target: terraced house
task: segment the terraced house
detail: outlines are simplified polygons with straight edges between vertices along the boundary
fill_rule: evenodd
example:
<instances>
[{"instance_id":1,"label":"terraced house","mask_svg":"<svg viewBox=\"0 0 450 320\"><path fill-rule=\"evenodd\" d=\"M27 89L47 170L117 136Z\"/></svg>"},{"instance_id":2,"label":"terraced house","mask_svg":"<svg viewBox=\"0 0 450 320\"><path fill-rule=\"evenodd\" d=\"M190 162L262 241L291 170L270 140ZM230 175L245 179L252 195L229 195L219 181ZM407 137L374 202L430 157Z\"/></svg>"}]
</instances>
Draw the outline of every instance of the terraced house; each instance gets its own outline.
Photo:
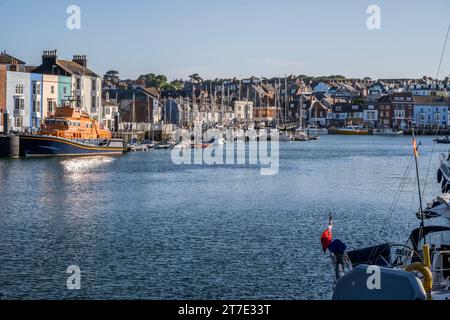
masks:
<instances>
[{"instance_id":1,"label":"terraced house","mask_svg":"<svg viewBox=\"0 0 450 320\"><path fill-rule=\"evenodd\" d=\"M449 116L449 102L447 98L440 97L424 96L416 96L414 106L414 123L416 127L423 128L447 128L448 124Z\"/></svg>"},{"instance_id":2,"label":"terraced house","mask_svg":"<svg viewBox=\"0 0 450 320\"><path fill-rule=\"evenodd\" d=\"M66 101L70 100L74 101L76 105L96 119L101 119L102 103L102 78L87 67L87 57L84 55L75 55L71 61L58 59L56 49L51 51L44 51L42 58L42 64L33 72L42 74L53 77L51 78L47 77L48 82L59 83L53 94L50 87L50 96L47 101L47 110L52 110L53 104L60 105Z\"/></svg>"}]
</instances>

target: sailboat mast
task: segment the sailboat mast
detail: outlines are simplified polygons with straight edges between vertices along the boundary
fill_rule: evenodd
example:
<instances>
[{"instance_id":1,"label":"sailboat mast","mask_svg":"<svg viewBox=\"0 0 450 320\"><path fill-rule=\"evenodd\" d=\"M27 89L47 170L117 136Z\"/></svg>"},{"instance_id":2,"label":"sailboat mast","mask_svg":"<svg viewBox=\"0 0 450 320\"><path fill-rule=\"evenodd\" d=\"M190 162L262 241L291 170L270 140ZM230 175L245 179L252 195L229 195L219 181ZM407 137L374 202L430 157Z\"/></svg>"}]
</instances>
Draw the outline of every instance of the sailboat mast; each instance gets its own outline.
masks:
<instances>
[{"instance_id":1,"label":"sailboat mast","mask_svg":"<svg viewBox=\"0 0 450 320\"><path fill-rule=\"evenodd\" d=\"M425 226L424 221L423 203L422 200L422 194L421 189L419 172L418 157L418 150L415 136L414 127L412 130L413 141L414 153L415 164L416 170L416 175L418 188L419 200L420 208L421 226L421 230L422 232ZM424 244L426 244L426 240L424 236Z\"/></svg>"},{"instance_id":2,"label":"sailboat mast","mask_svg":"<svg viewBox=\"0 0 450 320\"><path fill-rule=\"evenodd\" d=\"M285 130L287 127L287 113L288 95L288 86L287 77L285 74L285 96L284 113L284 122Z\"/></svg>"}]
</instances>

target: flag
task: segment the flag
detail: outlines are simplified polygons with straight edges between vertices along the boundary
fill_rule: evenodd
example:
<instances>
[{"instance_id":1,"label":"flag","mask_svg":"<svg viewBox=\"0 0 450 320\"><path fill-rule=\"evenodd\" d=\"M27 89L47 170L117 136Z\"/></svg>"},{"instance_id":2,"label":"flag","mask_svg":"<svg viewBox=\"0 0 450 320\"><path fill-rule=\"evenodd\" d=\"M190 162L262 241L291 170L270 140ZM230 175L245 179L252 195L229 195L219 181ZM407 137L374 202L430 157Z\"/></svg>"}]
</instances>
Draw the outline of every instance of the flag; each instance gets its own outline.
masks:
<instances>
[{"instance_id":1,"label":"flag","mask_svg":"<svg viewBox=\"0 0 450 320\"><path fill-rule=\"evenodd\" d=\"M418 146L415 138L413 138L413 145L414 151L414 155L417 159L419 157Z\"/></svg>"},{"instance_id":2,"label":"flag","mask_svg":"<svg viewBox=\"0 0 450 320\"><path fill-rule=\"evenodd\" d=\"M332 219L330 215L329 225L328 228L324 231L321 237L321 242L323 249L324 252L326 252L333 240L331 239L333 238L332 233Z\"/></svg>"}]
</instances>

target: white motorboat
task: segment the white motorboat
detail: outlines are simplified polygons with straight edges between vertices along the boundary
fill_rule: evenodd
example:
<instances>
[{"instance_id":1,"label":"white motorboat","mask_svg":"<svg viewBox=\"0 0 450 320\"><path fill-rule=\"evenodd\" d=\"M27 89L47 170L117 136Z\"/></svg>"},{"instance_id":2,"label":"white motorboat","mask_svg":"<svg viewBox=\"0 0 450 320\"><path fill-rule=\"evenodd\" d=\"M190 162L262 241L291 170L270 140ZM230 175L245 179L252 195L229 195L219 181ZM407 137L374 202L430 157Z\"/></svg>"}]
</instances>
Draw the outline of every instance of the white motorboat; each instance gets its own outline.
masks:
<instances>
[{"instance_id":1,"label":"white motorboat","mask_svg":"<svg viewBox=\"0 0 450 320\"><path fill-rule=\"evenodd\" d=\"M384 129L377 129L373 130L373 135L393 136L400 136L404 134L405 133L401 130L394 130L390 128L386 128Z\"/></svg>"}]
</instances>

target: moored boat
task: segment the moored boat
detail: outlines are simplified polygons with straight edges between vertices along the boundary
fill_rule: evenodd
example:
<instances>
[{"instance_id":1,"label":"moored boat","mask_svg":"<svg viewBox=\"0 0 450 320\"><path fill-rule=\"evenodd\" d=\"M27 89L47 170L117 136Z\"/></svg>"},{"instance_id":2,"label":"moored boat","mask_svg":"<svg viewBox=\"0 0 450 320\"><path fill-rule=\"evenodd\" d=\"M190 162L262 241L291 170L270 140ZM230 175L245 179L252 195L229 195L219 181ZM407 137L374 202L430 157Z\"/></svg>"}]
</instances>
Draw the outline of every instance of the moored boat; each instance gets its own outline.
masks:
<instances>
[{"instance_id":1,"label":"moored boat","mask_svg":"<svg viewBox=\"0 0 450 320\"><path fill-rule=\"evenodd\" d=\"M450 144L450 140L449 136L446 136L442 138L437 138L433 141L439 144Z\"/></svg>"},{"instance_id":2,"label":"moored boat","mask_svg":"<svg viewBox=\"0 0 450 320\"><path fill-rule=\"evenodd\" d=\"M330 134L329 133L328 129L315 126L312 126L307 129L310 135L315 136L326 135Z\"/></svg>"},{"instance_id":3,"label":"moored boat","mask_svg":"<svg viewBox=\"0 0 450 320\"><path fill-rule=\"evenodd\" d=\"M383 129L377 129L373 130L373 135L391 136L400 136L404 134L405 133L401 130L394 130L390 128L385 128Z\"/></svg>"},{"instance_id":4,"label":"moored boat","mask_svg":"<svg viewBox=\"0 0 450 320\"><path fill-rule=\"evenodd\" d=\"M436 217L436 209L440 213L448 211L449 196L442 196L423 210L419 173L417 144L413 132L413 142L419 197L420 209L417 216L421 220L420 227L412 231L407 242L399 244L391 243L386 243L347 252L347 246L341 241L333 238L332 233L333 221L331 215L328 227L322 235L321 241L324 252L329 251L334 267L335 279L332 296L332 300L450 300L450 227L434 225L425 226L424 222L427 214L433 213Z\"/></svg>"},{"instance_id":5,"label":"moored boat","mask_svg":"<svg viewBox=\"0 0 450 320\"><path fill-rule=\"evenodd\" d=\"M361 126L355 126L351 125L343 128L338 128L335 130L335 134L348 135L367 135L369 134L369 130L364 128Z\"/></svg>"},{"instance_id":6,"label":"moored boat","mask_svg":"<svg viewBox=\"0 0 450 320\"><path fill-rule=\"evenodd\" d=\"M46 119L36 135L20 135L20 152L21 156L30 157L68 156L109 155L118 155L124 153L126 150L122 139L112 139L112 133L108 130L104 128L95 120L90 118L86 113L78 111L69 106L56 108L55 113Z\"/></svg>"}]
</instances>

